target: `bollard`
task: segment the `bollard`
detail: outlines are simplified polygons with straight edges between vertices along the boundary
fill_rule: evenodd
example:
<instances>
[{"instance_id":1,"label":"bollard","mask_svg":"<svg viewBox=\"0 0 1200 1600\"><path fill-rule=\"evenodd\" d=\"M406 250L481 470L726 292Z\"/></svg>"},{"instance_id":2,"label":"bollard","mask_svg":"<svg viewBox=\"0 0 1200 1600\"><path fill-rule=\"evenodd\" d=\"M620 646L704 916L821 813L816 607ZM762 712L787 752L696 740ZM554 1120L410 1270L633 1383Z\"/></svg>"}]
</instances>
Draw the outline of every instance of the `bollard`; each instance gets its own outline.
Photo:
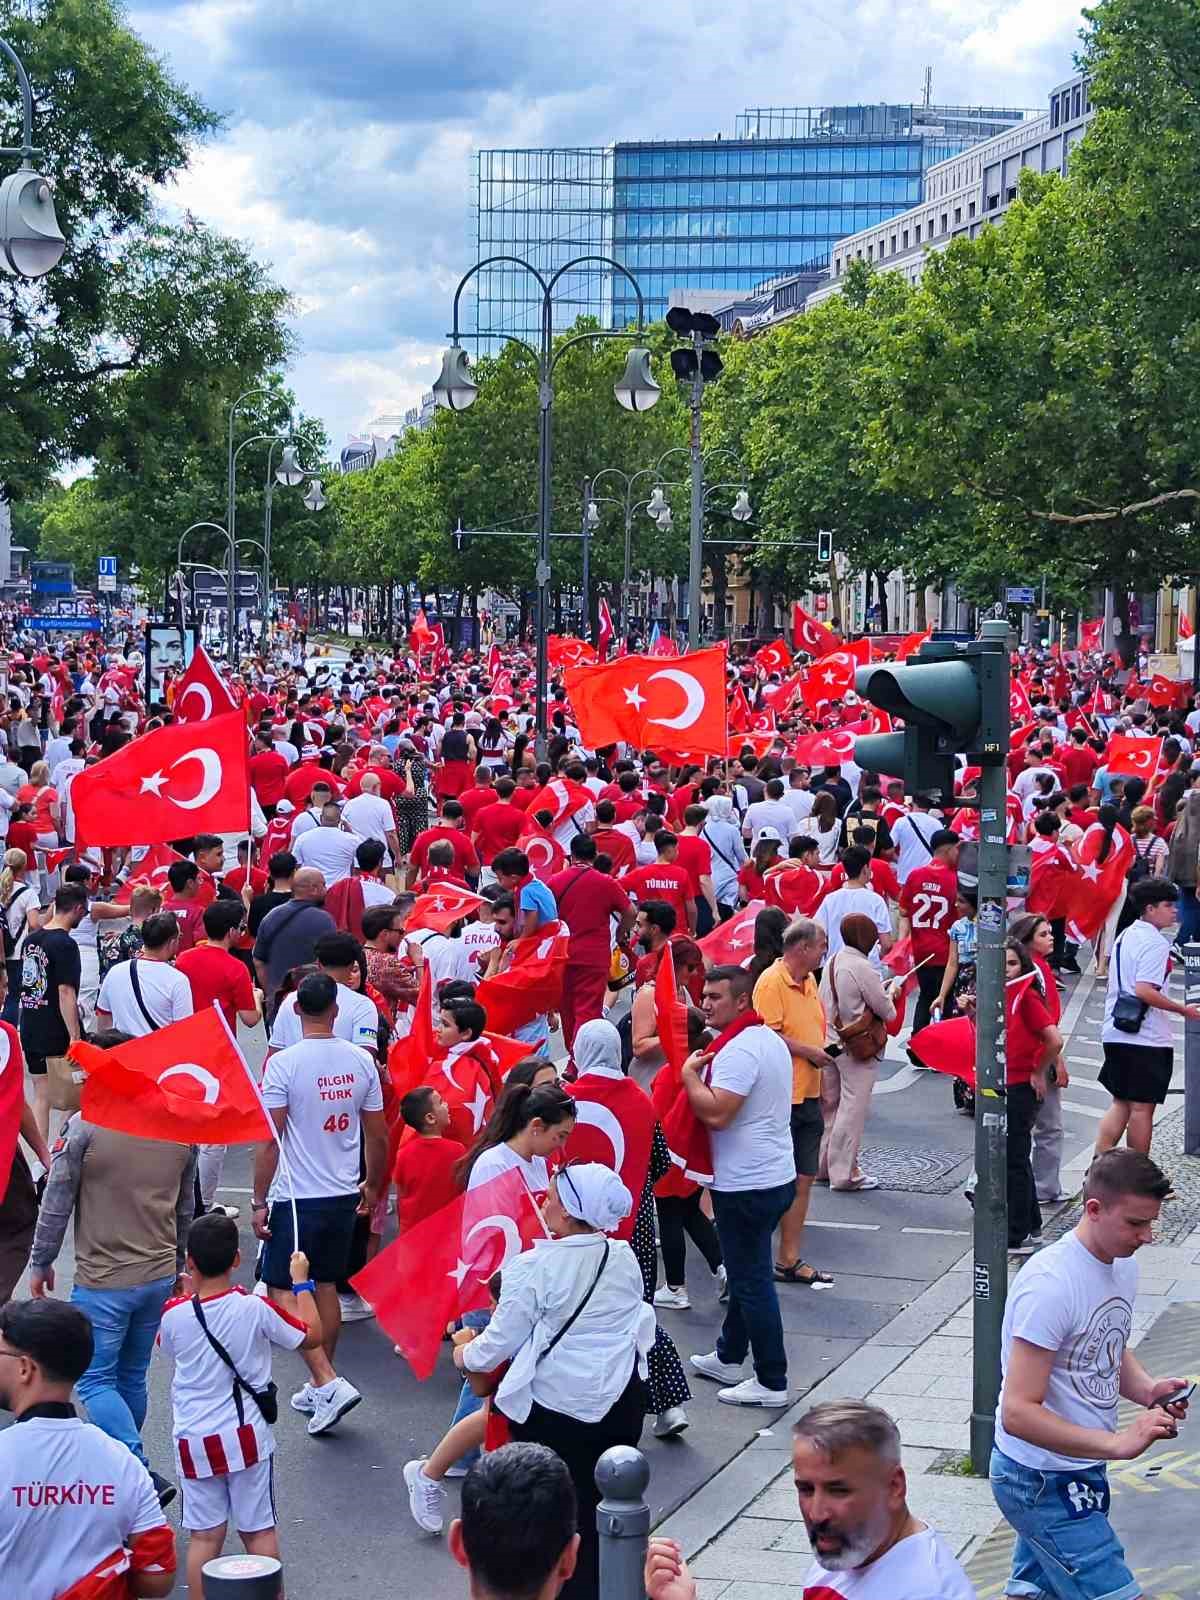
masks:
<instances>
[{"instance_id":1,"label":"bollard","mask_svg":"<svg viewBox=\"0 0 1200 1600\"><path fill-rule=\"evenodd\" d=\"M1189 1155L1200 1155L1200 1022L1186 1019L1184 1034L1184 1152ZM1184 959L1185 1000L1188 1005L1200 1004L1200 943L1189 942L1183 949Z\"/></svg>"},{"instance_id":2,"label":"bollard","mask_svg":"<svg viewBox=\"0 0 1200 1600\"><path fill-rule=\"evenodd\" d=\"M282 1565L276 1558L252 1554L238 1554L218 1557L204 1564L201 1575L203 1600L277 1600L282 1592Z\"/></svg>"},{"instance_id":3,"label":"bollard","mask_svg":"<svg viewBox=\"0 0 1200 1600\"><path fill-rule=\"evenodd\" d=\"M649 1464L642 1452L631 1446L614 1446L601 1455L595 1471L595 1481L601 1495L596 1514L599 1546L599 1600L645 1600L644 1572L650 1523L650 1510L644 1497L650 1474Z\"/></svg>"}]
</instances>

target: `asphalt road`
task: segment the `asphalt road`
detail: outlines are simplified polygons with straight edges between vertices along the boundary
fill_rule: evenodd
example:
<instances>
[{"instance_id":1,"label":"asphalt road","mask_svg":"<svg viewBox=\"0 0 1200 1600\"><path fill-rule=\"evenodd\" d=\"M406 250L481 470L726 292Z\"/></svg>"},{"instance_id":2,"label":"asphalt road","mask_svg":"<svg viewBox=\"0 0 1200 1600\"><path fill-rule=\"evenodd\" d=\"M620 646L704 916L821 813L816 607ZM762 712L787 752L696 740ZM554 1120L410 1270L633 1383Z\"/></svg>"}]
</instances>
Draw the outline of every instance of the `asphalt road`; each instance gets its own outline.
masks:
<instances>
[{"instance_id":1,"label":"asphalt road","mask_svg":"<svg viewBox=\"0 0 1200 1600\"><path fill-rule=\"evenodd\" d=\"M344 1327L336 1365L363 1393L364 1401L332 1434L312 1439L285 1400L306 1374L299 1356L280 1356L275 1365L283 1403L277 1433L277 1494L289 1600L326 1600L359 1594L419 1594L459 1580L441 1541L419 1532L409 1515L401 1468L408 1459L426 1454L450 1422L458 1386L448 1357L427 1383L418 1383L372 1320ZM973 1123L954 1111L947 1079L912 1069L892 1044L894 1055L876 1089L862 1163L882 1180L880 1190L854 1195L815 1189L804 1255L836 1278L831 1291L780 1285L793 1400L828 1374L949 1267L968 1246L971 1214L961 1192L972 1168ZM642 1441L651 1465L650 1494L655 1521L689 1497L772 1421L772 1413L721 1406L712 1384L696 1379L688 1432L674 1442ZM1085 978L1076 997L1066 993L1072 1083L1066 1098L1066 1167L1081 1171L1108 1097L1094 1082L1099 1065L1097 995ZM659 1313L684 1356L713 1348L721 1314L702 1258L689 1253L690 1311ZM146 1445L160 1472L172 1468L168 1363L155 1357ZM242 1206L243 1280L249 1283L255 1247L249 1225L249 1151L233 1150L227 1162L221 1199ZM58 1273L62 1293L70 1283L70 1258L65 1254Z\"/></svg>"}]
</instances>

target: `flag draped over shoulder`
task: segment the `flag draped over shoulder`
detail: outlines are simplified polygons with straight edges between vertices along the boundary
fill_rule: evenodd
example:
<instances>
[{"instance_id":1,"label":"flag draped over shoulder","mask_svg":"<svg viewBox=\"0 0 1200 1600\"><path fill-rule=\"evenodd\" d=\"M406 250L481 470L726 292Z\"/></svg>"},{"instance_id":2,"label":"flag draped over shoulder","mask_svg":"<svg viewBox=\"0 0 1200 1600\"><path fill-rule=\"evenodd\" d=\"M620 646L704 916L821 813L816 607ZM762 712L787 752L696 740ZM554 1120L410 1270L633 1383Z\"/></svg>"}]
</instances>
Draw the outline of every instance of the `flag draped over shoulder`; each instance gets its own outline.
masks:
<instances>
[{"instance_id":1,"label":"flag draped over shoulder","mask_svg":"<svg viewBox=\"0 0 1200 1600\"><path fill-rule=\"evenodd\" d=\"M479 983L475 999L487 1012L489 1029L507 1035L560 1005L570 932L558 921L544 924L533 933L512 942L512 960L506 969Z\"/></svg>"}]
</instances>

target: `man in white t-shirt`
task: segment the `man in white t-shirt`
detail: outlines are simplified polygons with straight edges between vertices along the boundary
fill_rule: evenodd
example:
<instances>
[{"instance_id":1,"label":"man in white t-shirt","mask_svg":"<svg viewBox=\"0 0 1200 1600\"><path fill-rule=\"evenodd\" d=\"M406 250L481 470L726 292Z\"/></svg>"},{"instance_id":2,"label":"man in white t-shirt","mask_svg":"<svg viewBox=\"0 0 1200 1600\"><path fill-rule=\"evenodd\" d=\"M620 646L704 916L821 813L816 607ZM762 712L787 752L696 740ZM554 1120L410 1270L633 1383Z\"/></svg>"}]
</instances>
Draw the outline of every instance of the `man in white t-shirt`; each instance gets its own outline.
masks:
<instances>
[{"instance_id":1,"label":"man in white t-shirt","mask_svg":"<svg viewBox=\"0 0 1200 1600\"><path fill-rule=\"evenodd\" d=\"M342 823L361 839L376 839L386 847L385 866L390 867L397 863L401 854L397 833L395 816L389 802L382 798L378 773L368 772L362 776L360 793L346 802L342 810Z\"/></svg>"},{"instance_id":2,"label":"man in white t-shirt","mask_svg":"<svg viewBox=\"0 0 1200 1600\"><path fill-rule=\"evenodd\" d=\"M170 964L179 950L180 935L178 921L173 912L159 912L145 919L142 925L143 949L136 958L115 964L102 980L96 1002L96 1019L99 1029L114 1028L138 1038L193 1014L192 990L187 977Z\"/></svg>"},{"instance_id":3,"label":"man in white t-shirt","mask_svg":"<svg viewBox=\"0 0 1200 1600\"><path fill-rule=\"evenodd\" d=\"M1125 1148L1097 1155L1084 1182L1084 1213L1077 1227L1024 1266L1009 1292L1002 1329L1002 1380L989 1478L999 1509L1018 1534L1006 1594L1072 1600L1105 1600L1142 1594L1108 1518L1109 1492L1105 1462L1134 1460L1158 1440L1175 1438L1178 1422L1186 1417L1188 1385L1183 1378L1152 1378L1128 1346L1137 1284L1136 1251L1149 1241L1171 1182L1146 1154ZM1123 1428L1118 1428L1119 1399L1144 1408Z\"/></svg>"},{"instance_id":4,"label":"man in white t-shirt","mask_svg":"<svg viewBox=\"0 0 1200 1600\"><path fill-rule=\"evenodd\" d=\"M322 1329L322 1347L332 1367L342 1320L337 1286L349 1269L357 1212L369 1214L382 1192L387 1154L387 1135L379 1075L374 1059L358 1046L336 1037L338 985L324 972L303 978L296 992L302 1040L268 1057L261 1093L280 1137L257 1147L254 1170L253 1226L257 1236L267 1241L259 1271L272 1299L293 1316L297 1313L289 1265L294 1245L293 1208L299 1225L300 1245L309 1259ZM311 1378L292 1398L292 1408L309 1416L308 1431L314 1435L331 1429L362 1398L355 1387L307 1357ZM366 1176L360 1183L360 1128Z\"/></svg>"},{"instance_id":5,"label":"man in white t-shirt","mask_svg":"<svg viewBox=\"0 0 1200 1600\"><path fill-rule=\"evenodd\" d=\"M766 785L765 798L749 805L742 820L743 833L751 849L757 843L763 828L777 829L781 838L788 839L796 830L798 818L794 809L786 802L784 785L779 779L771 779Z\"/></svg>"},{"instance_id":6,"label":"man in white t-shirt","mask_svg":"<svg viewBox=\"0 0 1200 1600\"><path fill-rule=\"evenodd\" d=\"M319 826L293 836L293 852L299 865L315 867L321 871L328 888L351 875L355 864L355 853L362 839L358 834L343 828L340 809L332 802L322 808Z\"/></svg>"},{"instance_id":7,"label":"man in white t-shirt","mask_svg":"<svg viewBox=\"0 0 1200 1600\"><path fill-rule=\"evenodd\" d=\"M941 822L933 811L930 795L918 794L913 797L912 809L891 824L892 840L897 849L896 874L901 887L913 871L928 864L932 856L930 842L941 827Z\"/></svg>"},{"instance_id":8,"label":"man in white t-shirt","mask_svg":"<svg viewBox=\"0 0 1200 1600\"><path fill-rule=\"evenodd\" d=\"M718 966L705 975L702 1006L715 1041L707 1051L694 1052L683 1065L681 1080L696 1119L709 1129L714 1180L711 1190L715 1221L727 1270L729 1304L715 1351L691 1357L691 1366L701 1375L729 1385L717 1395L723 1403L784 1407L787 1402L787 1365L777 1293L771 1266L771 1241L774 1230L796 1197L796 1166L791 1138L792 1062L788 1047L776 1033L756 1020L751 1003L754 977L742 967ZM742 1366L752 1350L756 1375L744 1380ZM711 1075L707 1085L698 1073L711 1060Z\"/></svg>"},{"instance_id":9,"label":"man in white t-shirt","mask_svg":"<svg viewBox=\"0 0 1200 1600\"><path fill-rule=\"evenodd\" d=\"M807 766L796 766L789 775L788 783L783 796L784 802L793 813L793 821L788 831L789 837L795 830L797 824L811 815L815 801L810 789L811 773Z\"/></svg>"},{"instance_id":10,"label":"man in white t-shirt","mask_svg":"<svg viewBox=\"0 0 1200 1600\"><path fill-rule=\"evenodd\" d=\"M15 1600L54 1600L91 1579L100 1593L106 1573L125 1575L120 1590L149 1600L171 1594L175 1581L175 1540L146 1467L130 1450L96 1426L80 1420L71 1401L72 1388L92 1362L94 1343L91 1322L81 1308L61 1300L10 1301L0 1312L0 1406L14 1414L17 1423L0 1432L0 1565L3 1593Z\"/></svg>"},{"instance_id":11,"label":"man in white t-shirt","mask_svg":"<svg viewBox=\"0 0 1200 1600\"><path fill-rule=\"evenodd\" d=\"M880 955L886 954L892 943L892 928L890 912L886 900L870 886L871 852L860 846L852 846L842 853L842 864L846 877L845 884L826 897L812 914L816 923L824 929L827 937L826 963L832 960L843 947L841 925L844 918L853 914L867 915L875 925L880 936L877 948Z\"/></svg>"},{"instance_id":12,"label":"man in white t-shirt","mask_svg":"<svg viewBox=\"0 0 1200 1600\"><path fill-rule=\"evenodd\" d=\"M335 932L317 940L314 952L320 970L334 980L337 990L337 1013L332 1036L362 1048L378 1060L380 1016L376 1005L366 995L351 987L351 980L357 973L360 945L349 933ZM270 1048L273 1053L300 1042L303 1036L302 1019L297 1007L297 995L293 992L282 1000L271 1027Z\"/></svg>"}]
</instances>

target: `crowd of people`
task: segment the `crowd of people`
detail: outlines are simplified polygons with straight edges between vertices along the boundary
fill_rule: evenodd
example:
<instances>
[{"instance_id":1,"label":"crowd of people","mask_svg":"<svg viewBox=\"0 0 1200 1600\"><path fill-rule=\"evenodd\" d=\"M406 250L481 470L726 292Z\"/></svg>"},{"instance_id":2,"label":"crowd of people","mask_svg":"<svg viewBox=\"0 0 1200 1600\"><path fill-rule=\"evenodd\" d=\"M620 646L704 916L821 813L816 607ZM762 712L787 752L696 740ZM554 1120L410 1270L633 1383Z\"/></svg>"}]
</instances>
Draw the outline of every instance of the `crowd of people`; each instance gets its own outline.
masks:
<instances>
[{"instance_id":1,"label":"crowd of people","mask_svg":"<svg viewBox=\"0 0 1200 1600\"><path fill-rule=\"evenodd\" d=\"M906 794L903 783L859 769L839 734L864 717L852 689L815 704L768 658L730 663L728 696L767 724L720 759L691 761L673 751L589 747L555 678L545 751L535 748L530 656L520 648L434 657L365 646L343 661L268 651L223 674L249 739L249 829L157 843L90 849L73 798L78 776L176 717L179 677L148 702L137 650L18 641L0 733L5 1066L29 1077L0 1210L0 1398L31 1427L0 1436L0 1565L26 1562L31 1600L63 1600L85 1576L116 1574L131 1595L169 1593L176 1554L162 1509L179 1494L191 1592L232 1526L251 1553L276 1558L272 1349L299 1350L308 1375L288 1400L313 1436L333 1432L365 1398L336 1365L341 1322L373 1315L353 1281L383 1247L487 1182L519 1172L549 1238L503 1263L486 1310L466 1311L446 1348L464 1383L445 1435L403 1471L413 1518L429 1534L444 1531L447 1476L467 1475L448 1545L480 1594L596 1596L595 1464L608 1445L684 1433L694 1378L714 1383L720 1404L782 1410L790 1396L780 1292L835 1287L805 1243L812 1186L861 1195L881 1184L859 1157L889 1036L954 1078L945 1114L973 1110L972 1062L952 1024L974 1014L977 939L975 770L963 760L955 795ZM1008 837L1033 849L1030 895L1012 905L1006 945L1009 1247L1028 1263L1009 1302L993 1482L998 1505L1019 1532L1013 1595L1134 1595L1104 1511L1103 1466L1168 1435L1185 1413L1178 1379L1151 1380L1125 1346L1137 1279L1130 1264L1170 1186L1150 1157L1154 1113L1171 1083L1171 1013L1200 1018L1167 988L1174 948L1200 930L1200 710L1148 704L1142 684L1097 658L1031 651L1014 662L1023 716L1009 762ZM255 1293L234 1288L244 1239L221 1191L225 1147L137 1138L84 1119L74 1044L114 1050L216 1005L233 1033L267 1025L260 1093L275 1136L255 1147L252 1186ZM807 1585L845 1600L972 1593L946 1544L908 1511L896 1425L878 1409L850 1400L812 1409L795 1427L796 1480L816 1562ZM1107 987L1101 1082L1110 1092L1076 1232L1043 1247L1042 1207L1064 1201L1061 988L1087 946ZM688 1272L709 1274L725 1310L715 1348L680 1360L665 1314L689 1308ZM174 1462L149 1462L142 1441L154 1349L172 1364ZM653 1540L645 1578L651 1600L690 1600L696 1591L677 1548ZM1059 1476L1090 1485L1087 1517L1047 1508L1036 1486ZM86 1536L57 1541L55 1512L100 1483ZM1103 1566L1104 1587L1063 1586L1055 1552L1080 1550ZM56 1298L55 1264L73 1229L70 1303ZM1147 1409L1117 1432L1117 1393ZM1078 1343L1103 1304L1107 1340ZM503 994L503 1038L488 1027Z\"/></svg>"}]
</instances>

